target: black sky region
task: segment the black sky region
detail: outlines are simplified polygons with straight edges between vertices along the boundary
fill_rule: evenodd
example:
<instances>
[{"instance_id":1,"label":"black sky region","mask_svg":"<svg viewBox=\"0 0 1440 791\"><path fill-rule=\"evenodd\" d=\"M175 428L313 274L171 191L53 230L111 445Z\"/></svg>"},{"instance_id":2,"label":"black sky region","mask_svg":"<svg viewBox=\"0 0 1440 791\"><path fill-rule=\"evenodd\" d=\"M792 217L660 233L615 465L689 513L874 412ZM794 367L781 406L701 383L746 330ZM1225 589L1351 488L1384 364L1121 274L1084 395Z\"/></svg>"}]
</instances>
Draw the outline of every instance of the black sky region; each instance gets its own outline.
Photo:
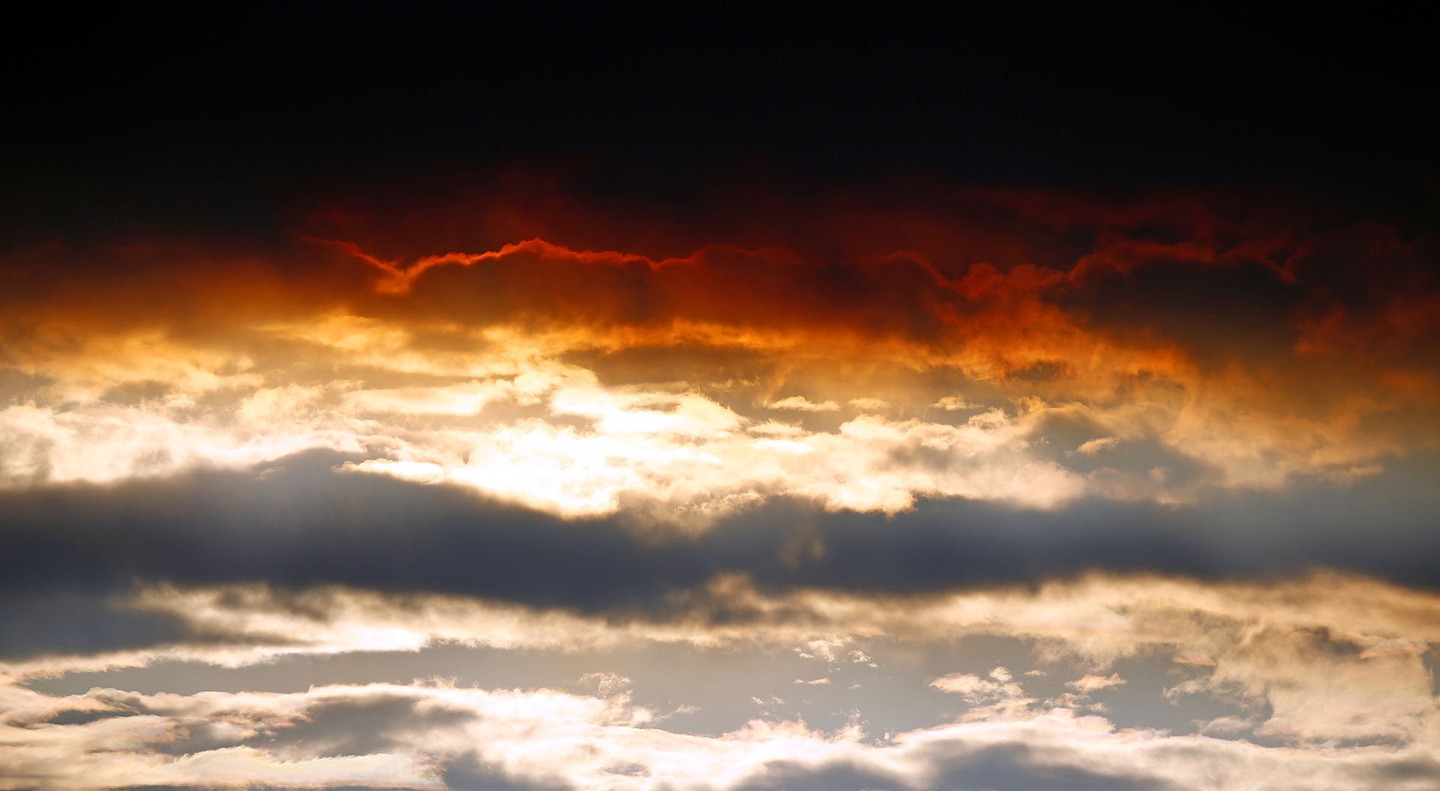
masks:
<instances>
[{"instance_id":1,"label":"black sky region","mask_svg":"<svg viewBox=\"0 0 1440 791\"><path fill-rule=\"evenodd\" d=\"M759 15L721 4L501 8L494 4L217 4L34 5L7 11L0 23L0 88L6 121L0 131L0 244L166 229L255 232L273 225L277 205L379 184L439 185L517 168L560 173L574 190L591 198L673 204L727 181L783 192L918 177L960 183L1022 184L1095 190L1205 184L1294 188L1412 220L1433 217L1437 169L1435 125L1427 110L1435 83L1425 27L1398 10L1350 6L1298 11L1185 2L1162 4L968 4L945 10L873 5L801 5Z\"/></svg>"}]
</instances>

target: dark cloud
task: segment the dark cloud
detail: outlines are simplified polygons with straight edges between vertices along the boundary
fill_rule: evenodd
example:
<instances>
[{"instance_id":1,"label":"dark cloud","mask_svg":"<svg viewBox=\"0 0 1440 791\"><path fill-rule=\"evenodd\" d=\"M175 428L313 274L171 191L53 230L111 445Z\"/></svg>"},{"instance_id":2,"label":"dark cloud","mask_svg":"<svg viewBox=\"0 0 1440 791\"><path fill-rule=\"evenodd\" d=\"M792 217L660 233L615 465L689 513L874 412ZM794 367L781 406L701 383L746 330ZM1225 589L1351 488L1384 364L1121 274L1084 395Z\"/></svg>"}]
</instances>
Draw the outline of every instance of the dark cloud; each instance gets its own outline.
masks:
<instances>
[{"instance_id":1,"label":"dark cloud","mask_svg":"<svg viewBox=\"0 0 1440 791\"><path fill-rule=\"evenodd\" d=\"M941 743L921 752L916 763L936 772L933 787L944 789L990 789L994 791L1050 791L1055 788L1070 791L1161 791L1177 787L1162 779L1129 777L1092 770L1075 765L1083 760L1076 755L1065 761L1050 755L1041 760L1037 748L1023 744L1004 744L982 747L952 743ZM779 761L766 766L760 774L739 787L743 791L864 791L868 789L904 791L913 787L908 782L857 766L835 762L819 767L788 761Z\"/></svg>"},{"instance_id":2,"label":"dark cloud","mask_svg":"<svg viewBox=\"0 0 1440 791\"><path fill-rule=\"evenodd\" d=\"M0 595L0 659L20 657L52 652L78 652L137 648L180 639L191 635L177 619L165 614L133 612L114 607L104 598L70 580L56 579L52 585L40 580L30 580L29 587L13 588ZM65 563L59 556L54 561Z\"/></svg>"},{"instance_id":3,"label":"dark cloud","mask_svg":"<svg viewBox=\"0 0 1440 791\"><path fill-rule=\"evenodd\" d=\"M571 791L571 786L509 776L500 767L472 758L454 760L446 765L443 772L443 780L450 791Z\"/></svg>"},{"instance_id":4,"label":"dark cloud","mask_svg":"<svg viewBox=\"0 0 1440 791\"><path fill-rule=\"evenodd\" d=\"M1433 755L1426 756L1422 755L1383 763L1372 768L1368 773L1377 787L1425 779L1440 780L1440 760Z\"/></svg>"},{"instance_id":5,"label":"dark cloud","mask_svg":"<svg viewBox=\"0 0 1440 791\"><path fill-rule=\"evenodd\" d=\"M1285 494L1215 494L1206 505L1188 507L1085 501L1057 511L1022 510L960 499L921 501L914 510L890 517L846 511L829 513L807 502L781 498L729 517L697 536L678 535L619 516L573 522L455 490L332 471L341 458L318 452L287 458L283 474L208 472L108 487L64 487L4 494L0 578L8 654L122 647L165 640L176 634L174 623L110 611L90 597L126 590L136 579L199 585L258 580L286 589L334 583L392 592L427 591L478 595L540 606L664 618L685 612L719 620L747 619L753 615L699 591L719 573L743 572L763 589L780 591L799 586L905 594L1005 583L1035 583L1092 569L1188 575L1203 578L1270 577L1321 565L1357 571L1400 583L1432 588L1440 586L1430 559L1440 550L1440 537L1427 527L1437 496L1424 484L1433 466L1416 464L1344 490L1320 488Z\"/></svg>"},{"instance_id":6,"label":"dark cloud","mask_svg":"<svg viewBox=\"0 0 1440 791\"><path fill-rule=\"evenodd\" d=\"M135 716L138 712L126 710L65 709L54 713L37 722L45 724L58 726L83 725L102 720L118 717Z\"/></svg>"},{"instance_id":7,"label":"dark cloud","mask_svg":"<svg viewBox=\"0 0 1440 791\"><path fill-rule=\"evenodd\" d=\"M307 706L302 716L252 742L252 746L271 748L295 747L308 754L323 757L403 752L407 744L398 735L433 730L454 730L475 719L475 713L432 706L420 709L414 696L372 694L360 699L338 699L317 701Z\"/></svg>"},{"instance_id":8,"label":"dark cloud","mask_svg":"<svg viewBox=\"0 0 1440 791\"><path fill-rule=\"evenodd\" d=\"M1150 332L1175 341L1197 358L1212 364L1232 355L1282 357L1288 354L1296 339L1295 315L1306 299L1308 288L1286 280L1278 270L1282 263L1232 250L1219 250L1190 244L1162 245L1125 242L1103 248L1079 261L1058 303L1087 315L1091 326L1101 327L1122 338Z\"/></svg>"},{"instance_id":9,"label":"dark cloud","mask_svg":"<svg viewBox=\"0 0 1440 791\"><path fill-rule=\"evenodd\" d=\"M958 756L952 751L941 748L933 750L931 758L942 767L940 788L985 788L997 791L1047 791L1051 789L1065 789L1069 791L1163 791L1176 788L1177 784L1162 778L1125 776L1096 770L1077 765L1084 762L1077 756L1065 756L1062 750L1019 744L1004 744L975 750L971 754Z\"/></svg>"}]
</instances>

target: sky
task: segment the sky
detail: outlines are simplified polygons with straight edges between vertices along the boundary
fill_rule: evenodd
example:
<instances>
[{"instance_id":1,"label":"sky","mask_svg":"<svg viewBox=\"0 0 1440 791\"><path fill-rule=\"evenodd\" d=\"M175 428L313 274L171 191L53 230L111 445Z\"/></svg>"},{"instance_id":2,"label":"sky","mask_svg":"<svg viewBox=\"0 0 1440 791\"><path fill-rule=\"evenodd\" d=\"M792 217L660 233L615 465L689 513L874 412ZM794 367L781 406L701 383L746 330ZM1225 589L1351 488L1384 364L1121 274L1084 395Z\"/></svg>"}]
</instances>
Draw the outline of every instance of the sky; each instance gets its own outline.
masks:
<instances>
[{"instance_id":1,"label":"sky","mask_svg":"<svg viewBox=\"0 0 1440 791\"><path fill-rule=\"evenodd\" d=\"M717 6L648 11L248 5L242 8L6 11L0 173L0 789L933 790L1433 789L1440 784L1440 346L1440 178L1422 33L1406 18L1291 15L1197 4L935 11L812 8L744 16Z\"/></svg>"}]
</instances>

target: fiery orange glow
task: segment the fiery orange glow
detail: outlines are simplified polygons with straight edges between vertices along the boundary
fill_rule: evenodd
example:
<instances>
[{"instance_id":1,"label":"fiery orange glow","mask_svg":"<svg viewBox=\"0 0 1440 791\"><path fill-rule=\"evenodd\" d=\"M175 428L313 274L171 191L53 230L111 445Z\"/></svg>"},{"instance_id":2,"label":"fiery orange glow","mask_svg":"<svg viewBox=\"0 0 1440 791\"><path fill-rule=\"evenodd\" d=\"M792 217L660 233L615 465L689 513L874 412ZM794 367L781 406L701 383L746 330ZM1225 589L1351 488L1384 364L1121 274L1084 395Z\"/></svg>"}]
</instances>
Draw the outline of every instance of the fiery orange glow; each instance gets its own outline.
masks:
<instances>
[{"instance_id":1,"label":"fiery orange glow","mask_svg":"<svg viewBox=\"0 0 1440 791\"><path fill-rule=\"evenodd\" d=\"M13 282L3 358L22 379L5 414L7 479L111 481L205 464L254 464L315 446L363 454L355 469L422 481L455 483L570 515L610 512L635 491L671 504L739 503L773 493L797 493L842 508L894 511L928 495L992 498L1048 506L1085 495L1185 502L1199 486L1281 487L1297 475L1345 481L1376 473L1387 459L1429 446L1437 384L1425 342L1440 313L1421 260L1427 239L1403 242L1384 227L1305 237L1303 222L1239 225L1196 204L1105 207L1068 200L999 193L962 196L972 215L951 219L841 203L827 254L817 218L797 217L804 244L748 247L716 242L670 257L579 248L535 237L486 250L390 258L375 233L346 219L366 244L302 235L286 250L235 252L201 246L131 245L78 252L33 250L6 261ZM1053 228L1084 231L1068 265L1052 248L1045 263L978 261L964 244L1020 256ZM1108 463L1138 444L1159 443L1205 471L1184 475L1165 462L1129 470ZM1339 286L1378 260L1411 289L1346 295ZM1046 447L1062 424L1086 432L1067 447ZM604 224L570 207L582 239ZM971 459L960 468L921 461L928 452ZM684 372L660 373L677 352L687 361ZM970 402L974 409L935 410L933 404ZM997 211L1007 219L990 229L980 219ZM560 227L552 216L518 225Z\"/></svg>"}]
</instances>

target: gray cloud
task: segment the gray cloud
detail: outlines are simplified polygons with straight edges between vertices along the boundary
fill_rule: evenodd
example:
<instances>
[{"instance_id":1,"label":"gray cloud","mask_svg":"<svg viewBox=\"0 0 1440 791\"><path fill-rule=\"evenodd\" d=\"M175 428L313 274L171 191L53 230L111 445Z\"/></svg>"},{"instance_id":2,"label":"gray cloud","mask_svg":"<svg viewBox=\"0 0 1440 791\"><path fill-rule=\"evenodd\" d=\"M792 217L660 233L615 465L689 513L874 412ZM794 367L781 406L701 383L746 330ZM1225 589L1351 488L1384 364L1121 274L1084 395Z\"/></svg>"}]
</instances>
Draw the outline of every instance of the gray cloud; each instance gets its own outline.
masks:
<instances>
[{"instance_id":1,"label":"gray cloud","mask_svg":"<svg viewBox=\"0 0 1440 791\"><path fill-rule=\"evenodd\" d=\"M1037 760L1037 749L1026 744L1005 744L978 747L941 743L921 752L919 763L928 767L935 778L934 787L946 789L986 789L990 791L1146 791L1167 791L1184 787L1157 777L1131 777L1116 773L1092 770L1080 765L1079 756L1070 756L1070 761ZM837 763L817 768L787 761L768 765L762 774L740 787L740 791L906 791L915 785L870 769Z\"/></svg>"},{"instance_id":2,"label":"gray cloud","mask_svg":"<svg viewBox=\"0 0 1440 791\"><path fill-rule=\"evenodd\" d=\"M199 472L176 478L102 487L53 488L0 494L5 552L0 558L0 605L6 654L124 647L172 637L176 626L149 616L110 612L94 598L125 589L135 580L164 580L189 585L261 580L284 588L335 583L376 590L459 593L579 611L662 617L678 612L720 620L748 617L696 592L720 573L745 572L761 590L781 591L796 587L915 593L1003 583L1031 583L1092 569L1180 574L1203 578L1253 578L1329 565L1427 589L1440 586L1431 558L1440 553L1440 536L1426 527L1440 496L1423 486L1430 468L1418 465L1346 489L1216 496L1202 506L1178 507L1087 501L1059 511L1022 510L965 500L928 500L896 516L824 511L801 500L777 499L726 518L698 536L656 531L626 515L573 521L489 501L465 491L332 471L342 458L324 452L288 457L281 473Z\"/></svg>"}]
</instances>

